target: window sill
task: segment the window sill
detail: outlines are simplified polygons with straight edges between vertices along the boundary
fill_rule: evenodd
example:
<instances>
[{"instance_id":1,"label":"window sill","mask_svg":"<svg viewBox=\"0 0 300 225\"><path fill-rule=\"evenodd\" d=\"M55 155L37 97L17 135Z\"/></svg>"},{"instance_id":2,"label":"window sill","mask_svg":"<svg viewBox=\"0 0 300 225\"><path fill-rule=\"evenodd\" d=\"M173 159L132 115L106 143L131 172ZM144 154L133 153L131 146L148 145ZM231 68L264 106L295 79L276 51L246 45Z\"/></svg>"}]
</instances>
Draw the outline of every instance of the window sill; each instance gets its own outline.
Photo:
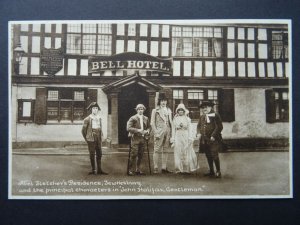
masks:
<instances>
[{"instance_id":1,"label":"window sill","mask_svg":"<svg viewBox=\"0 0 300 225\"><path fill-rule=\"evenodd\" d=\"M47 121L46 125L82 125L83 121L72 121L74 122L68 121L60 121L62 122L54 121Z\"/></svg>"}]
</instances>

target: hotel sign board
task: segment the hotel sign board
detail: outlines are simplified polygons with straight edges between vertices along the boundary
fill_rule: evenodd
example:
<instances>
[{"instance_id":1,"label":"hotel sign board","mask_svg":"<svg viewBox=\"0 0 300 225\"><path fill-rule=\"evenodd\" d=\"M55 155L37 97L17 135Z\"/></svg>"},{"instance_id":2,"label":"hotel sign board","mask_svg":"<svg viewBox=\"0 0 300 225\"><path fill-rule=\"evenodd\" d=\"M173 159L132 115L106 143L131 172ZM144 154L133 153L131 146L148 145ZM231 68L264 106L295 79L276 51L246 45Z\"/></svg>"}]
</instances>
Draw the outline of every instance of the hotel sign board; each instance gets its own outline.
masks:
<instances>
[{"instance_id":1,"label":"hotel sign board","mask_svg":"<svg viewBox=\"0 0 300 225\"><path fill-rule=\"evenodd\" d=\"M46 72L48 75L53 76L63 68L63 60L64 56L62 48L57 49L49 48L43 48L41 51L40 58L41 56L40 66L42 71Z\"/></svg>"},{"instance_id":2,"label":"hotel sign board","mask_svg":"<svg viewBox=\"0 0 300 225\"><path fill-rule=\"evenodd\" d=\"M155 71L165 73L172 73L172 59L165 59L156 57L146 54L134 52L128 52L110 56L90 56L88 64L89 64L89 73L98 73L102 71L109 70L132 70L130 69L142 70Z\"/></svg>"}]
</instances>

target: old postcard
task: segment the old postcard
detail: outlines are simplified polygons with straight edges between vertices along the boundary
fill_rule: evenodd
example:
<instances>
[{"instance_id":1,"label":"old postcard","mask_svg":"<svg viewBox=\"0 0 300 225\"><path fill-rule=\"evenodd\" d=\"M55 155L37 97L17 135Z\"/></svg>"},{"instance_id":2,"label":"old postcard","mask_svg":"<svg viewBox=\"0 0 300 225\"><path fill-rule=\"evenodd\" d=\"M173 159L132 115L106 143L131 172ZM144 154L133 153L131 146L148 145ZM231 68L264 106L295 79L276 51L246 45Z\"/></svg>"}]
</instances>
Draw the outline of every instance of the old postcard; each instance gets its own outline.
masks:
<instances>
[{"instance_id":1,"label":"old postcard","mask_svg":"<svg viewBox=\"0 0 300 225\"><path fill-rule=\"evenodd\" d=\"M9 21L9 99L10 103L9 194L10 199L164 199L239 198L292 198L292 160L291 63L291 20L184 20L100 21Z\"/></svg>"}]
</instances>

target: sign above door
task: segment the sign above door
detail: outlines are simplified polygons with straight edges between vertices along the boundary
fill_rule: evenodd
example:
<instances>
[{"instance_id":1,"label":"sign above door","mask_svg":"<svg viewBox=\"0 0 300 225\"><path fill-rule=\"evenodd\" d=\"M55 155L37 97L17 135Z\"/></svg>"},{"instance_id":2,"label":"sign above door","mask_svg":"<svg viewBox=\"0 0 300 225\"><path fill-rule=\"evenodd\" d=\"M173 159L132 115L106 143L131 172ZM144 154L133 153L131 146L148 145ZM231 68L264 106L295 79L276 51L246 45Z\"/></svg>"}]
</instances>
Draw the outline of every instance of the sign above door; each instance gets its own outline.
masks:
<instances>
[{"instance_id":1,"label":"sign above door","mask_svg":"<svg viewBox=\"0 0 300 225\"><path fill-rule=\"evenodd\" d=\"M110 56L90 56L88 64L89 64L89 73L98 73L102 71L109 70L140 70L155 71L165 73L172 73L172 59L168 58L167 59L155 57L147 54L134 52L128 52Z\"/></svg>"}]
</instances>

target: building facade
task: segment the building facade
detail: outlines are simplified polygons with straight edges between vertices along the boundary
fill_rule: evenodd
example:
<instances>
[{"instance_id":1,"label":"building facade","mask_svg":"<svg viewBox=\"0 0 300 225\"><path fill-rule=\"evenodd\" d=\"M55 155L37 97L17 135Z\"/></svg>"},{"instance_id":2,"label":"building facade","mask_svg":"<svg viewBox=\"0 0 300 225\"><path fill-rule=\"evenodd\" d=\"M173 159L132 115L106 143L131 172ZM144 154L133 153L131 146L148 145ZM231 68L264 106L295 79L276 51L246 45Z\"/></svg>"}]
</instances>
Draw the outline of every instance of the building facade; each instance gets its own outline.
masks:
<instances>
[{"instance_id":1,"label":"building facade","mask_svg":"<svg viewBox=\"0 0 300 225\"><path fill-rule=\"evenodd\" d=\"M36 146L63 145L84 142L81 133L82 120L89 114L86 109L90 102L97 101L101 109L104 137L110 144L124 144L129 142L126 130L126 122L135 112L134 107L139 103L143 103L147 109L146 113L148 117L156 104L159 92L165 92L169 99L169 105L173 111L179 103L184 103L190 111L190 116L195 127L200 114L198 106L204 100L214 100L215 110L220 113L224 125L223 138L234 143L257 143L263 140L267 143L288 143L289 135L289 79L290 75L289 42L289 27L287 23L270 24L264 23L205 24L193 22L184 24L164 23L137 23L131 22L119 23L103 23L99 22L83 23L36 23L11 23L11 138L15 147L27 145ZM25 52L20 63L15 62L16 55L14 51L20 45Z\"/></svg>"}]
</instances>

